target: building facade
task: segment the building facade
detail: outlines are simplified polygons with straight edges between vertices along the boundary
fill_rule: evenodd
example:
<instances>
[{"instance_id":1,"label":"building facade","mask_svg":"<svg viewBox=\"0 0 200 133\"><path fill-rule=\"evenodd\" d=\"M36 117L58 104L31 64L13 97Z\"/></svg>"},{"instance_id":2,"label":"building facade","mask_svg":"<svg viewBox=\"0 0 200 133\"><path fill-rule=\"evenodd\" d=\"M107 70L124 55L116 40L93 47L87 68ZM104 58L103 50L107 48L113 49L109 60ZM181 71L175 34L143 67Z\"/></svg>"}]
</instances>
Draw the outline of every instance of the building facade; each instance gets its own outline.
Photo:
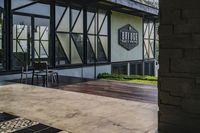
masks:
<instances>
[{"instance_id":1,"label":"building facade","mask_svg":"<svg viewBox=\"0 0 200 133\"><path fill-rule=\"evenodd\" d=\"M115 73L133 75L155 75L156 53L157 38L156 35L156 26L158 15L158 8L152 6L158 4L156 3L152 4L151 2L142 3L142 1L120 0L89 0L85 1L77 0L5 0L0 0L0 74L3 75L16 73L20 72L22 66L27 66L31 69L33 61L44 61L48 62L49 68L58 69L61 74L69 76L92 78L96 77L100 73Z\"/></svg>"}]
</instances>

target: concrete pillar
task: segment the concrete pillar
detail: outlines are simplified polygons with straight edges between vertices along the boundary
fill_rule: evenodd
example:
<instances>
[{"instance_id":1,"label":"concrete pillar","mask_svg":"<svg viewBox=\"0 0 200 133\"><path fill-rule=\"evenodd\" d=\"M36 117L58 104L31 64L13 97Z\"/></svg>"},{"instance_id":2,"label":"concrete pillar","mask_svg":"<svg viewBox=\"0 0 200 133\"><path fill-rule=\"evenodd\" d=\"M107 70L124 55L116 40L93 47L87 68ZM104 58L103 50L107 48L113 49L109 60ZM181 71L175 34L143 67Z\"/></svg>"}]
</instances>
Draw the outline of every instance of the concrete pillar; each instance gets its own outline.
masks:
<instances>
[{"instance_id":1,"label":"concrete pillar","mask_svg":"<svg viewBox=\"0 0 200 133\"><path fill-rule=\"evenodd\" d=\"M130 76L130 61L127 66L127 75Z\"/></svg>"},{"instance_id":2,"label":"concrete pillar","mask_svg":"<svg viewBox=\"0 0 200 133\"><path fill-rule=\"evenodd\" d=\"M160 54L159 61L160 65L159 76L159 133L195 133L200 132L200 13L199 0L160 0L160 23L161 25L159 30L160 38Z\"/></svg>"}]
</instances>

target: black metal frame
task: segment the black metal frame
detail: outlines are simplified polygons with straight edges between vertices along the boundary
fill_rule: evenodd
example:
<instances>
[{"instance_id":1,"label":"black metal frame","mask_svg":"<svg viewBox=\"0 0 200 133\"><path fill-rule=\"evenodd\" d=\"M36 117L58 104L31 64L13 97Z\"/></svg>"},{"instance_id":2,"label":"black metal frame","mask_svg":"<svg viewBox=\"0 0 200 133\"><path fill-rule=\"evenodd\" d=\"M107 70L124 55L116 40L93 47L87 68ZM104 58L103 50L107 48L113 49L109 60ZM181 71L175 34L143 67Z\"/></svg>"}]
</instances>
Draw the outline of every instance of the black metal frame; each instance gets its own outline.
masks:
<instances>
[{"instance_id":1,"label":"black metal frame","mask_svg":"<svg viewBox=\"0 0 200 133\"><path fill-rule=\"evenodd\" d=\"M22 12L17 12L18 9L21 9L35 4L39 2L32 2L32 3L25 5L22 6L14 9L12 11L10 8L10 16L11 14L10 20L11 20L10 24L13 25L13 16L16 15L21 16L30 17L31 21L31 26L32 28L30 34L31 34L31 38L26 38L29 40L27 40L29 44L32 44L32 46L27 46L28 48L27 53L29 57L32 52L32 58L30 59L33 63L35 60L35 51L36 53L35 46L35 41L39 41L39 52L40 52L41 46L41 44L43 48L48 57L47 60L48 62L52 59L48 58L50 57L47 53L47 52L44 47L42 43L43 39L42 41L41 39L46 31L46 29L43 33L41 37L39 34L39 40L36 40L35 37L34 31L35 23L35 19L39 18L44 19L48 19L49 21L49 28L50 26L50 19L51 21L50 12L48 17L48 14L47 16L35 14L26 13ZM12 35L11 33L10 40L11 40L10 45L10 56L11 54L10 58L12 62L13 59L13 55L12 57L13 51L13 35L12 37L13 33L12 34L13 30L13 27L11 25L11 31ZM44 40L47 41L48 41L49 47L48 45L48 49L49 53L51 53L50 42L53 42L49 40ZM15 71L15 69L13 69L13 66L10 66L10 71ZM41 60L40 56L39 55L40 53L38 55L38 59ZM16 38L16 42L18 39L20 38ZM50 35L49 33L49 37L50 39ZM11 62L10 62L11 64L13 63ZM52 65L50 64L49 64L50 66ZM22 64L24 63L23 61ZM31 52L30 50L31 48Z\"/></svg>"},{"instance_id":2,"label":"black metal frame","mask_svg":"<svg viewBox=\"0 0 200 133\"><path fill-rule=\"evenodd\" d=\"M84 55L82 57L80 51L78 51L78 46L77 48L76 42L74 38L75 36L73 35L79 35L77 34L84 36L84 29L82 33L79 33L73 32L74 26L75 28L76 23L78 20L81 13L82 13L82 11L84 16L84 12L82 8L81 9L79 8L73 8L75 7L71 8L70 6L66 6L63 8L66 8L61 16L60 20L59 21L57 26L56 27L55 31L57 40L59 43L60 47L62 47L61 41L59 39L57 35L57 33L61 33L69 35L69 55L68 59L66 55L65 54L66 58L65 60L67 60L68 64L62 65L63 66L73 65L71 63L71 54L72 50L71 48L72 42L70 41L73 41L77 50L79 56L82 61L82 63L81 64L77 64L75 65L80 65L84 64ZM70 17L69 24L70 25L69 28L70 28L69 31L66 32L58 31L57 30L67 10L69 10L69 16L70 14L69 19ZM78 15L75 20L74 24L72 24L72 18L71 20L72 14L71 16L72 10L77 10L79 11ZM56 66L56 67L60 67L58 66L60 65ZM82 19L84 19L83 17ZM84 53L84 49L83 52ZM84 43L83 44L84 46ZM55 63L56 65L56 62Z\"/></svg>"},{"instance_id":3,"label":"black metal frame","mask_svg":"<svg viewBox=\"0 0 200 133\"><path fill-rule=\"evenodd\" d=\"M56 4L54 0L48 3L50 7L50 16L37 15L35 14L18 12L17 10L36 4L38 1L33 2L14 9L11 9L11 0L5 0L4 6L5 8L5 14L7 15L4 15L5 19L4 18L5 24L5 28L4 29L6 30L4 36L4 46L7 46L3 49L7 51L5 52L6 58L6 65L5 72L8 73L14 73L18 71L19 70L12 70L12 46L13 41L12 38L12 24L13 20L12 18L15 13L15 15L30 16L31 18L31 25L34 25L34 17L44 18L48 18L50 22L50 31L51 31L49 35L50 40L49 41L49 60L52 68L59 68L57 69L70 68L79 67L97 65L104 65L110 64L111 60L110 50L111 46L111 41L110 36L111 38L110 31L110 13L112 13L108 10L108 58L108 62L96 62L92 64L88 64L87 61L87 12L88 8L86 5L82 6L74 6L74 4L68 2L67 4L74 9L79 9L83 10L83 26L84 24L82 36L83 34L84 40L83 38L84 43L83 44L84 48L83 52L84 54L82 58L81 58L83 63L81 64L72 64L61 66L56 66L56 45L54 45L56 42L56 25L55 21L56 16L55 12L56 10L55 8L57 4ZM33 30L32 31L32 37L34 37ZM31 52L34 54L33 48ZM4 74L2 70L0 74ZM31 39L33 45L34 43L32 38L32 40ZM71 26L73 30L73 28L75 26ZM34 55L31 56L34 57ZM31 60L34 61L34 59ZM72 33L75 34L77 33Z\"/></svg>"},{"instance_id":4,"label":"black metal frame","mask_svg":"<svg viewBox=\"0 0 200 133\"><path fill-rule=\"evenodd\" d=\"M87 64L95 64L99 62L103 63L107 63L110 62L110 51L109 53L110 47L110 42L109 38L110 38L109 26L111 25L109 25L110 19L109 21L110 14L107 10L106 13L101 24L100 25L99 23L99 9L94 9L94 11L87 11L90 12L94 13L94 15L91 21L91 22L88 27L86 25L87 29L87 33L86 31L87 36L87 40L89 43L90 45L91 43L89 39L89 36L93 36L95 38L96 44L94 44L95 46L95 52L92 48L92 52L94 55L94 63L88 63L87 61ZM103 48L103 47L100 37L107 37L108 41L107 39L108 43L107 41L108 45L108 51L106 51L108 56L109 57L106 57L106 60L102 62L100 61L98 61L98 57L97 52L99 51L96 51L98 45L99 45ZM89 32L90 29L95 18L97 18L97 33L92 34L90 33ZM106 19L107 17L108 30L107 28L108 34L106 35L100 34L101 30ZM106 56L106 54L104 50L103 49L103 54ZM99 28L99 24L100 26Z\"/></svg>"},{"instance_id":5,"label":"black metal frame","mask_svg":"<svg viewBox=\"0 0 200 133\"><path fill-rule=\"evenodd\" d=\"M106 65L111 64L111 8L106 7L108 6L103 6L100 4L94 2L92 3L97 5L93 8L98 9L102 9L107 10L108 16L108 62L103 63L101 62L96 62L92 64L88 64L87 61L87 14L88 7L83 1L82 5L83 4L82 6L75 4L72 3L74 2L68 1L64 3L68 6L72 6L74 9L77 5L78 8L82 7L83 11L83 23L84 27L83 31L84 43L83 42L84 47L84 51L83 64L76 64L61 66L56 66L56 55L55 57L56 51L56 46L54 45L56 42L56 35L55 10L55 5L57 5L57 3L55 3L55 0L51 0L49 3L50 7L50 38L49 51L50 63L52 68L62 69L67 68L74 68L86 66ZM12 70L12 61L11 57L12 51L12 15L13 13L11 9L11 0L5 0L4 5L4 13L5 11L4 18L4 23L5 21L4 30L4 42L6 58L6 70L5 74L8 73L14 73L18 71ZM36 17L45 17L40 15L28 14L24 13L24 15L33 15ZM16 14L17 7L16 9L12 9L14 10ZM88 6L91 7L93 6L92 4ZM1 70L1 72L0 74L4 74ZM122 7L124 6L119 6Z\"/></svg>"}]
</instances>

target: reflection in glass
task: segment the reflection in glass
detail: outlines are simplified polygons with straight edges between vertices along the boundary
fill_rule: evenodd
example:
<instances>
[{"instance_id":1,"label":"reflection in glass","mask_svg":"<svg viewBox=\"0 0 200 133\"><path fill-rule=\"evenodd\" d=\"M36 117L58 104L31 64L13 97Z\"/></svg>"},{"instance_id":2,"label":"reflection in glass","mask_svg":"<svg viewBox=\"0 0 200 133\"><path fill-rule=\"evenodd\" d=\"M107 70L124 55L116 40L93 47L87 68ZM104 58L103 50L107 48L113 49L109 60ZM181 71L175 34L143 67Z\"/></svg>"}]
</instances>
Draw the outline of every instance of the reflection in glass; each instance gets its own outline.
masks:
<instances>
[{"instance_id":1,"label":"reflection in glass","mask_svg":"<svg viewBox=\"0 0 200 133\"><path fill-rule=\"evenodd\" d=\"M69 15L70 17L69 12L70 14L70 10L69 8L59 7L57 5L56 10L56 25L57 31L64 32L69 32L70 30Z\"/></svg>"},{"instance_id":2,"label":"reflection in glass","mask_svg":"<svg viewBox=\"0 0 200 133\"><path fill-rule=\"evenodd\" d=\"M23 6L34 2L33 0L12 0L11 3L12 10L13 9L18 8Z\"/></svg>"},{"instance_id":3,"label":"reflection in glass","mask_svg":"<svg viewBox=\"0 0 200 133\"><path fill-rule=\"evenodd\" d=\"M14 11L30 14L34 14L46 16L50 16L50 7L49 5L40 3L33 0L12 0L12 10L16 10Z\"/></svg>"},{"instance_id":4,"label":"reflection in glass","mask_svg":"<svg viewBox=\"0 0 200 133\"><path fill-rule=\"evenodd\" d=\"M49 56L49 20L47 19L39 18L35 18L34 34L35 52L36 53L35 56L35 60L44 61L50 61L48 60Z\"/></svg>"},{"instance_id":5,"label":"reflection in glass","mask_svg":"<svg viewBox=\"0 0 200 133\"><path fill-rule=\"evenodd\" d=\"M71 41L71 63L74 64L81 64L82 63L80 55L79 55L77 50L76 45L72 39Z\"/></svg>"},{"instance_id":6,"label":"reflection in glass","mask_svg":"<svg viewBox=\"0 0 200 133\"><path fill-rule=\"evenodd\" d=\"M71 18L72 26L74 26L76 22L78 17L79 17L80 13L80 10L71 9Z\"/></svg>"},{"instance_id":7,"label":"reflection in glass","mask_svg":"<svg viewBox=\"0 0 200 133\"><path fill-rule=\"evenodd\" d=\"M94 46L96 45L94 41L95 41L95 38L92 36L90 36L87 41L87 63L95 63L96 59L95 51L95 47Z\"/></svg>"},{"instance_id":8,"label":"reflection in glass","mask_svg":"<svg viewBox=\"0 0 200 133\"><path fill-rule=\"evenodd\" d=\"M62 65L69 64L70 52L70 46L69 44L70 38L68 33L64 34L65 33L57 33L56 38L56 64L58 65Z\"/></svg>"},{"instance_id":9,"label":"reflection in glass","mask_svg":"<svg viewBox=\"0 0 200 133\"><path fill-rule=\"evenodd\" d=\"M99 36L99 39L102 45L104 52L105 50L106 58L108 57L108 51L107 53L108 49L108 37L106 36Z\"/></svg>"},{"instance_id":10,"label":"reflection in glass","mask_svg":"<svg viewBox=\"0 0 200 133\"><path fill-rule=\"evenodd\" d=\"M31 60L44 61L49 61L49 19L39 18L34 18L34 26L31 20L32 20L30 16L13 15L13 34L12 59L13 69L20 69L20 67L26 65L30 65L30 67L32 63ZM32 33L32 31L34 34L34 39ZM31 52L33 51L34 53Z\"/></svg>"},{"instance_id":11,"label":"reflection in glass","mask_svg":"<svg viewBox=\"0 0 200 133\"><path fill-rule=\"evenodd\" d=\"M101 26L101 28L99 34L102 35L108 35L108 17L106 16L104 20L104 22Z\"/></svg>"},{"instance_id":12,"label":"reflection in glass","mask_svg":"<svg viewBox=\"0 0 200 133\"><path fill-rule=\"evenodd\" d=\"M79 13L79 15L77 17L75 22L71 24L75 24L72 26L75 26L71 28L73 28L73 32L76 33L83 33L83 11L82 9ZM73 13L77 13L75 12L73 12L75 10L72 10L72 16L73 17L74 16ZM73 21L73 18L72 19Z\"/></svg>"},{"instance_id":13,"label":"reflection in glass","mask_svg":"<svg viewBox=\"0 0 200 133\"><path fill-rule=\"evenodd\" d=\"M87 62L90 63L94 63L96 57L96 61L99 63L108 62L108 19L107 12L103 10L100 10L96 12L87 12L87 29L88 37L87 35L88 40L87 45L87 51L91 53L87 53ZM95 57L93 57L93 52L95 53Z\"/></svg>"},{"instance_id":14,"label":"reflection in glass","mask_svg":"<svg viewBox=\"0 0 200 133\"><path fill-rule=\"evenodd\" d=\"M17 69L22 66L27 65L29 65L30 57L30 53L28 52L31 44L30 44L31 26L31 18L29 17L23 16L13 15L13 39L12 56L12 63L13 69Z\"/></svg>"},{"instance_id":15,"label":"reflection in glass","mask_svg":"<svg viewBox=\"0 0 200 133\"><path fill-rule=\"evenodd\" d=\"M156 43L155 41L156 37L155 39L155 33L154 35L155 31L155 26L154 22L148 21L150 20L145 20L144 25L144 55L145 59L150 59L155 58L154 55L155 51L154 44Z\"/></svg>"},{"instance_id":16,"label":"reflection in glass","mask_svg":"<svg viewBox=\"0 0 200 133\"><path fill-rule=\"evenodd\" d=\"M104 49L102 45L102 43L100 39L98 39L97 49L96 53L97 51L97 61L102 62L106 61L107 60L105 52L107 51L104 51Z\"/></svg>"},{"instance_id":17,"label":"reflection in glass","mask_svg":"<svg viewBox=\"0 0 200 133\"><path fill-rule=\"evenodd\" d=\"M71 9L73 8L68 7L64 7L56 6L56 51L56 65L60 65L77 64L82 64L83 62L84 51L83 50L83 10Z\"/></svg>"},{"instance_id":18,"label":"reflection in glass","mask_svg":"<svg viewBox=\"0 0 200 133\"><path fill-rule=\"evenodd\" d=\"M0 8L4 8L4 0L0 0Z\"/></svg>"}]
</instances>

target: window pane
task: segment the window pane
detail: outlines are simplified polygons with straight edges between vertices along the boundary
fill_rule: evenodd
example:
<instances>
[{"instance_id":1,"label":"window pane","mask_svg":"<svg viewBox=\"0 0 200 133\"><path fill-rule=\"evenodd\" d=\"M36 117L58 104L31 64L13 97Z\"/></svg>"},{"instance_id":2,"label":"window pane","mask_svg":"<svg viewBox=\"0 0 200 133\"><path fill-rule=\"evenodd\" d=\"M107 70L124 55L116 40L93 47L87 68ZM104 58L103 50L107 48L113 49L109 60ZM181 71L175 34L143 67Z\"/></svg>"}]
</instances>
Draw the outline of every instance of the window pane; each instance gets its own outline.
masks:
<instances>
[{"instance_id":1,"label":"window pane","mask_svg":"<svg viewBox=\"0 0 200 133\"><path fill-rule=\"evenodd\" d=\"M29 0L12 0L12 7L13 7L12 9L19 8L18 10L15 11L20 12L31 14L34 14L46 16L50 16L50 6L47 4L37 3L33 3L35 1ZM34 4L28 5L26 4L29 4L32 3ZM23 8L20 8L18 7L20 7L23 6Z\"/></svg>"},{"instance_id":2,"label":"window pane","mask_svg":"<svg viewBox=\"0 0 200 133\"><path fill-rule=\"evenodd\" d=\"M20 7L34 2L34 0L14 0L10 1L13 3L11 5L12 9L19 8Z\"/></svg>"},{"instance_id":3,"label":"window pane","mask_svg":"<svg viewBox=\"0 0 200 133\"><path fill-rule=\"evenodd\" d=\"M108 58L108 37L103 36L99 36L99 38L101 42L104 52L105 53L107 58Z\"/></svg>"},{"instance_id":4,"label":"window pane","mask_svg":"<svg viewBox=\"0 0 200 133\"><path fill-rule=\"evenodd\" d=\"M83 45L83 35L81 34L72 34L72 38L74 45L75 46L78 53L81 59L83 60L83 55L84 57L83 51L84 53L83 48L84 50ZM74 51L71 51L71 55L73 52Z\"/></svg>"},{"instance_id":5,"label":"window pane","mask_svg":"<svg viewBox=\"0 0 200 133\"><path fill-rule=\"evenodd\" d=\"M116 64L112 65L112 73L115 74L122 74L127 75L128 69L127 71L127 66L129 66L125 63L123 64Z\"/></svg>"},{"instance_id":6,"label":"window pane","mask_svg":"<svg viewBox=\"0 0 200 133\"><path fill-rule=\"evenodd\" d=\"M143 75L143 65L141 64L137 64L137 75Z\"/></svg>"},{"instance_id":7,"label":"window pane","mask_svg":"<svg viewBox=\"0 0 200 133\"><path fill-rule=\"evenodd\" d=\"M137 75L136 70L136 64L131 64L130 67L130 74L133 75Z\"/></svg>"},{"instance_id":8,"label":"window pane","mask_svg":"<svg viewBox=\"0 0 200 133\"><path fill-rule=\"evenodd\" d=\"M87 17L88 20L87 21L88 27L87 25L88 33L91 34L97 34L97 17L95 13L88 12L87 15L88 19Z\"/></svg>"},{"instance_id":9,"label":"window pane","mask_svg":"<svg viewBox=\"0 0 200 133\"><path fill-rule=\"evenodd\" d=\"M81 58L79 54L75 44L73 40L71 40L71 63L74 64L81 64L82 63Z\"/></svg>"},{"instance_id":10,"label":"window pane","mask_svg":"<svg viewBox=\"0 0 200 133\"><path fill-rule=\"evenodd\" d=\"M71 15L72 19L71 17L72 21L71 19L72 25L73 26L74 26L80 12L79 10L71 9Z\"/></svg>"},{"instance_id":11,"label":"window pane","mask_svg":"<svg viewBox=\"0 0 200 133\"><path fill-rule=\"evenodd\" d=\"M147 61L145 64L145 75L149 75L150 73L150 66L148 65L150 65Z\"/></svg>"},{"instance_id":12,"label":"window pane","mask_svg":"<svg viewBox=\"0 0 200 133\"><path fill-rule=\"evenodd\" d=\"M74 64L82 62L80 59L79 55L78 50L76 48L76 44L70 36L71 36L71 31L70 24L71 18L74 18L74 24L77 17L78 17L79 11L77 10L73 10L73 17L72 15L70 19L70 7L65 6L67 7L56 6L56 65L66 65L71 64L72 61ZM70 49L74 51L77 51L76 53L72 53L72 51L70 51ZM72 45L74 46L71 46Z\"/></svg>"},{"instance_id":13,"label":"window pane","mask_svg":"<svg viewBox=\"0 0 200 133\"><path fill-rule=\"evenodd\" d=\"M87 27L89 31L89 29L91 24L93 20L95 13L89 12L87 12Z\"/></svg>"},{"instance_id":14,"label":"window pane","mask_svg":"<svg viewBox=\"0 0 200 133\"><path fill-rule=\"evenodd\" d=\"M98 39L97 50L97 59L99 62L103 62L107 61L107 59L104 49L102 45L102 41L101 43L100 39Z\"/></svg>"},{"instance_id":15,"label":"window pane","mask_svg":"<svg viewBox=\"0 0 200 133\"><path fill-rule=\"evenodd\" d=\"M96 38L95 36L88 36L87 45L87 62L90 63L94 63L96 58L95 52L97 51L95 50L96 48L96 40L95 42Z\"/></svg>"},{"instance_id":16,"label":"window pane","mask_svg":"<svg viewBox=\"0 0 200 133\"><path fill-rule=\"evenodd\" d=\"M108 20L107 11L103 10L98 10L96 13L88 11L87 14L87 27L88 41L88 51L90 51L93 49L94 52L96 57L96 61L100 63L103 63L108 62L108 56L109 58L108 51ZM91 52L90 56L92 56L87 58L91 58L93 56ZM90 49L91 47L92 49Z\"/></svg>"},{"instance_id":17,"label":"window pane","mask_svg":"<svg viewBox=\"0 0 200 133\"><path fill-rule=\"evenodd\" d=\"M73 23L71 24L75 24L72 26L74 26L73 28L73 32L78 33L83 33L83 10L82 10L79 15L78 17L77 15L76 21ZM74 21L75 18L73 17L75 17L77 12L74 10L72 10L72 19ZM75 15L73 15L74 14L75 12Z\"/></svg>"},{"instance_id":18,"label":"window pane","mask_svg":"<svg viewBox=\"0 0 200 133\"><path fill-rule=\"evenodd\" d=\"M15 15L13 15L13 42L12 61L12 66L14 70L16 69L20 69L21 66L28 65L30 62L30 57L28 51L30 47L31 43L30 45L31 23L31 19L30 17Z\"/></svg>"},{"instance_id":19,"label":"window pane","mask_svg":"<svg viewBox=\"0 0 200 133\"><path fill-rule=\"evenodd\" d=\"M64 52L69 59L69 55L70 51L69 52L70 48L70 44L69 46L70 39L69 38L69 34L67 34L57 33L58 41L61 43L59 43L63 49L64 51Z\"/></svg>"},{"instance_id":20,"label":"window pane","mask_svg":"<svg viewBox=\"0 0 200 133\"><path fill-rule=\"evenodd\" d=\"M35 58L39 57L38 58L38 60L43 61L49 61L49 19L37 18L35 18L34 32L35 38L34 37L36 50L35 52L36 52Z\"/></svg>"},{"instance_id":21,"label":"window pane","mask_svg":"<svg viewBox=\"0 0 200 133\"><path fill-rule=\"evenodd\" d=\"M56 19L57 31L68 32L70 31L70 25L69 20L70 22L69 15L69 10L71 9L67 8L61 7L56 7Z\"/></svg>"},{"instance_id":22,"label":"window pane","mask_svg":"<svg viewBox=\"0 0 200 133\"><path fill-rule=\"evenodd\" d=\"M3 8L4 6L4 0L0 0L0 7Z\"/></svg>"},{"instance_id":23,"label":"window pane","mask_svg":"<svg viewBox=\"0 0 200 133\"><path fill-rule=\"evenodd\" d=\"M108 35L108 17L106 17L101 27L100 31L100 35Z\"/></svg>"},{"instance_id":24,"label":"window pane","mask_svg":"<svg viewBox=\"0 0 200 133\"><path fill-rule=\"evenodd\" d=\"M100 29L103 24L103 22L106 16L106 11L102 10L99 10L98 15L99 24L98 28L100 31Z\"/></svg>"},{"instance_id":25,"label":"window pane","mask_svg":"<svg viewBox=\"0 0 200 133\"><path fill-rule=\"evenodd\" d=\"M56 64L59 65L65 65L70 63L69 58L70 60L70 39L69 34L61 33L57 33L56 42Z\"/></svg>"}]
</instances>

